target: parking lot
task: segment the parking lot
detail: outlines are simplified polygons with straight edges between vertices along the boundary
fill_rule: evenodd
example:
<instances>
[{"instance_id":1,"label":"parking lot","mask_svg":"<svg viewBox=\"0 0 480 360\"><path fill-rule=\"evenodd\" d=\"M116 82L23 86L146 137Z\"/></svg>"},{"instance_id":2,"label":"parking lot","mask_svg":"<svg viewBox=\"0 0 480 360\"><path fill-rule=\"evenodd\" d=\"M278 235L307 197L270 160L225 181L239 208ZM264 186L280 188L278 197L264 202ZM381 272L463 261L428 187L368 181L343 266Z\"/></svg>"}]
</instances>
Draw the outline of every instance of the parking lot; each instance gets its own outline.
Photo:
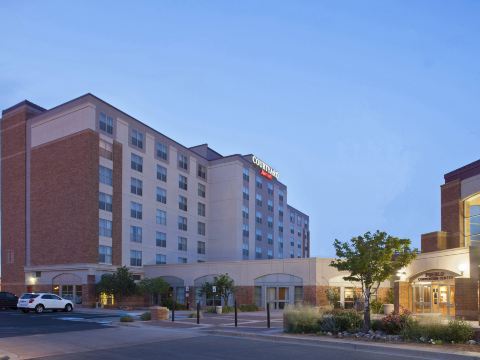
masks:
<instances>
[{"instance_id":1,"label":"parking lot","mask_svg":"<svg viewBox=\"0 0 480 360\"><path fill-rule=\"evenodd\" d=\"M41 314L37 314L33 312L25 314L18 310L0 310L0 338L52 333L99 329L109 327L112 321L118 318L118 316L107 315L103 314L72 312L68 313L62 312L46 312Z\"/></svg>"}]
</instances>

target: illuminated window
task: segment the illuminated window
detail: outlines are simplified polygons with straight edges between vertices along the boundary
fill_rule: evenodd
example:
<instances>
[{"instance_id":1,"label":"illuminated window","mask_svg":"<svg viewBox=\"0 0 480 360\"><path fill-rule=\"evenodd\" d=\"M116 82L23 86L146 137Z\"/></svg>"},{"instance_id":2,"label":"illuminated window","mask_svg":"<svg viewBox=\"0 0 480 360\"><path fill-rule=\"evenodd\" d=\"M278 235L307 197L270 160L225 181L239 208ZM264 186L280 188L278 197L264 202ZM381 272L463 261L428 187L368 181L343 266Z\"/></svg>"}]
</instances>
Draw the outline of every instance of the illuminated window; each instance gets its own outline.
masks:
<instances>
[{"instance_id":1,"label":"illuminated window","mask_svg":"<svg viewBox=\"0 0 480 360\"><path fill-rule=\"evenodd\" d=\"M465 201L465 235L466 245L468 245L474 241L480 241L480 194L471 197Z\"/></svg>"}]
</instances>

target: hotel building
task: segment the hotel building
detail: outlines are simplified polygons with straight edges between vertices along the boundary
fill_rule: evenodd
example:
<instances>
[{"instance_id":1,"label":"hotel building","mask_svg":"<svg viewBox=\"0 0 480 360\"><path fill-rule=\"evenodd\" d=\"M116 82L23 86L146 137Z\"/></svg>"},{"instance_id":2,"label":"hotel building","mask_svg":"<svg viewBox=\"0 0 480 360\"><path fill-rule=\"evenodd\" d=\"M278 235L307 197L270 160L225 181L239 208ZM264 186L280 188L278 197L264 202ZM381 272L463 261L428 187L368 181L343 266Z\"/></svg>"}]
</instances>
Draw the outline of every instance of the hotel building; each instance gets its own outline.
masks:
<instances>
[{"instance_id":1,"label":"hotel building","mask_svg":"<svg viewBox=\"0 0 480 360\"><path fill-rule=\"evenodd\" d=\"M254 155L237 155L223 156L206 145L185 147L95 96L87 94L48 110L26 100L3 111L1 122L1 244L2 288L17 293L29 290L55 291L66 297L75 297L77 302L94 299L94 285L102 274L126 264L139 278L145 276L145 267L167 267L171 264L239 261L246 264L277 259L296 261L309 257L310 247L309 216L287 204L288 188L278 180L278 172Z\"/></svg>"},{"instance_id":2,"label":"hotel building","mask_svg":"<svg viewBox=\"0 0 480 360\"><path fill-rule=\"evenodd\" d=\"M478 320L478 303L480 252L480 160L479 160L448 173L444 177L445 182L441 187L441 231L423 234L421 238L421 253L413 263L399 273L394 289L395 295L395 306L397 311L404 307L417 314L434 314L446 317L453 317Z\"/></svg>"}]
</instances>

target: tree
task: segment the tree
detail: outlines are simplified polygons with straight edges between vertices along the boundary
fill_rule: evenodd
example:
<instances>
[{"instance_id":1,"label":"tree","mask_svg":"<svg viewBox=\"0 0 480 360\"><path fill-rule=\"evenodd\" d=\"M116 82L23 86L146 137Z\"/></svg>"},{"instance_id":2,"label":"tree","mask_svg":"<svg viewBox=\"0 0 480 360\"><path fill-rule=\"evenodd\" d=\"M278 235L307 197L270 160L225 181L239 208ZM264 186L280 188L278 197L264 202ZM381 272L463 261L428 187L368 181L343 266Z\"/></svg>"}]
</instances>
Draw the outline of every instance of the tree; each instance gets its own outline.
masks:
<instances>
[{"instance_id":1,"label":"tree","mask_svg":"<svg viewBox=\"0 0 480 360\"><path fill-rule=\"evenodd\" d=\"M97 282L96 289L97 293L102 293L113 294L119 300L126 296L129 296L135 294L137 289L134 281L133 276L130 272L127 267L123 266L123 267L117 269L116 273L110 274L103 274L98 284Z\"/></svg>"},{"instance_id":2,"label":"tree","mask_svg":"<svg viewBox=\"0 0 480 360\"><path fill-rule=\"evenodd\" d=\"M138 285L138 289L141 294L147 294L151 296L160 297L167 294L170 286L164 279L160 277L154 278L146 278L140 281Z\"/></svg>"},{"instance_id":3,"label":"tree","mask_svg":"<svg viewBox=\"0 0 480 360\"><path fill-rule=\"evenodd\" d=\"M214 277L213 285L216 286L218 295L223 298L224 304L224 306L228 306L228 300L231 294L233 294L234 290L234 280L227 275L229 274L221 274L221 275Z\"/></svg>"},{"instance_id":4,"label":"tree","mask_svg":"<svg viewBox=\"0 0 480 360\"><path fill-rule=\"evenodd\" d=\"M388 235L388 233L377 231L374 233L368 232L361 236L354 237L348 242L340 242L337 238L334 242L337 258L329 264L340 271L346 271L351 274L343 278L344 280L360 282L362 287L362 292L364 299L364 324L365 330L370 330L370 298L372 293L372 289L378 289L380 283L395 275L400 269L408 265L415 257L417 253L417 249L410 249L411 243L409 239L402 239Z\"/></svg>"}]
</instances>

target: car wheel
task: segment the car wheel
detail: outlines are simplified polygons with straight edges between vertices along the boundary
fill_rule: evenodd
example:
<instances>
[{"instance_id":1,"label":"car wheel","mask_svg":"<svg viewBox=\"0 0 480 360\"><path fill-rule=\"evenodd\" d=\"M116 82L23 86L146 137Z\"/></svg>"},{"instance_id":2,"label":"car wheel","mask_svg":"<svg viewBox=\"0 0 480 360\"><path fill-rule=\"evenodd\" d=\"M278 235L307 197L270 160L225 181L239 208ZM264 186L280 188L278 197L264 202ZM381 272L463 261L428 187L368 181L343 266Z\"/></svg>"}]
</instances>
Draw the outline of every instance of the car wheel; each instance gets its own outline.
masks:
<instances>
[{"instance_id":1,"label":"car wheel","mask_svg":"<svg viewBox=\"0 0 480 360\"><path fill-rule=\"evenodd\" d=\"M44 306L40 304L35 307L35 312L38 313L42 313L44 310Z\"/></svg>"},{"instance_id":2,"label":"car wheel","mask_svg":"<svg viewBox=\"0 0 480 360\"><path fill-rule=\"evenodd\" d=\"M28 313L30 311L27 309L22 309L21 311L24 313Z\"/></svg>"},{"instance_id":3,"label":"car wheel","mask_svg":"<svg viewBox=\"0 0 480 360\"><path fill-rule=\"evenodd\" d=\"M70 312L74 309L73 308L71 304L67 304L64 309L65 312Z\"/></svg>"}]
</instances>

